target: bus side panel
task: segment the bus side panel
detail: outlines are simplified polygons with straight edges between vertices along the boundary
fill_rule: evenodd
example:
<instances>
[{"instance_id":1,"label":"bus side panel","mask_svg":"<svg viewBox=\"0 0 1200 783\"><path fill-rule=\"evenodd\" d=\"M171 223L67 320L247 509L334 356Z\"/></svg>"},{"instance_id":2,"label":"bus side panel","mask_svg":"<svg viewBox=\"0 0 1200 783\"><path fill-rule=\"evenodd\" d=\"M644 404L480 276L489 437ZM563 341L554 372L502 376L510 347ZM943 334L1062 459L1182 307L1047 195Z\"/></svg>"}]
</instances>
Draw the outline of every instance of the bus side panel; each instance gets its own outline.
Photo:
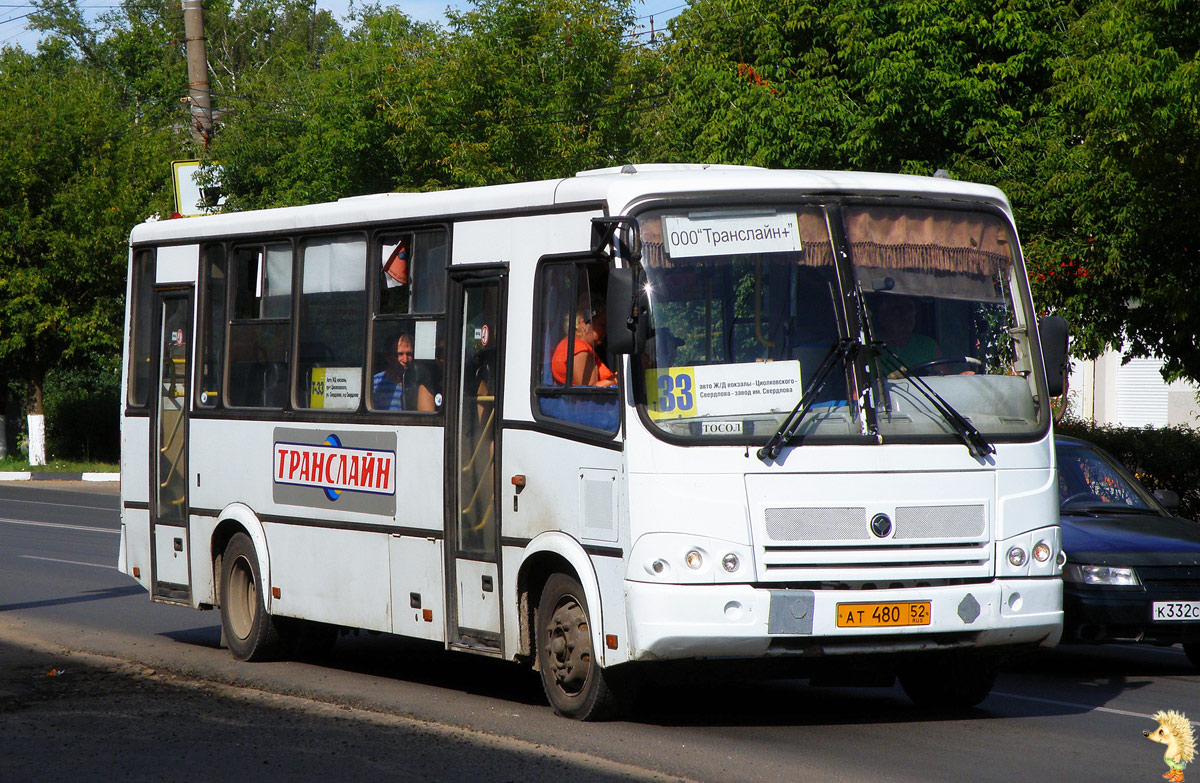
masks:
<instances>
[{"instance_id":1,"label":"bus side panel","mask_svg":"<svg viewBox=\"0 0 1200 783\"><path fill-rule=\"evenodd\" d=\"M387 534L318 528L295 525L266 523L265 528L271 560L271 589L280 591L270 604L272 614L385 632L391 631L389 608L391 590L389 575Z\"/></svg>"},{"instance_id":2,"label":"bus side panel","mask_svg":"<svg viewBox=\"0 0 1200 783\"><path fill-rule=\"evenodd\" d=\"M122 446L120 498L122 502L123 543L125 548L124 557L119 559L119 564L124 567L124 573L133 576L135 567L138 572L137 581L149 590L151 583L150 528L149 509L144 507L148 502L149 481L147 472L149 447L148 442L148 417L123 417L121 430ZM142 504L143 508L129 508L126 503Z\"/></svg>"},{"instance_id":3,"label":"bus side panel","mask_svg":"<svg viewBox=\"0 0 1200 783\"><path fill-rule=\"evenodd\" d=\"M443 578L444 553L442 539L390 536L389 543L391 567L392 633L445 642L445 620Z\"/></svg>"},{"instance_id":4,"label":"bus side panel","mask_svg":"<svg viewBox=\"0 0 1200 783\"><path fill-rule=\"evenodd\" d=\"M147 503L149 499L149 417L125 417L122 422L121 434L122 442L121 477L121 498L123 503L128 502Z\"/></svg>"},{"instance_id":5,"label":"bus side panel","mask_svg":"<svg viewBox=\"0 0 1200 783\"><path fill-rule=\"evenodd\" d=\"M506 541L528 541L547 531L559 531L577 541L589 554L595 574L579 574L582 580L598 579L602 606L591 608L597 639L612 633L624 638L623 558L629 547L623 475L623 452L526 429L505 429L503 437L503 464L505 476L524 475L527 482L520 492L509 480L502 480L502 535ZM518 620L517 569L524 556L510 557L506 548L504 580L504 619L508 658L516 652Z\"/></svg>"},{"instance_id":6,"label":"bus side panel","mask_svg":"<svg viewBox=\"0 0 1200 783\"><path fill-rule=\"evenodd\" d=\"M149 591L151 582L150 527L149 510L124 508L122 514L123 535L122 539L125 549L123 561L126 567L125 573L133 577L135 568L138 572L137 581Z\"/></svg>"},{"instance_id":7,"label":"bus side panel","mask_svg":"<svg viewBox=\"0 0 1200 783\"><path fill-rule=\"evenodd\" d=\"M216 577L213 556L210 550L210 543L218 521L215 517L191 515L189 521L189 531L190 539L187 544L191 562L191 590L193 607L199 608L203 605L210 607L216 605Z\"/></svg>"}]
</instances>

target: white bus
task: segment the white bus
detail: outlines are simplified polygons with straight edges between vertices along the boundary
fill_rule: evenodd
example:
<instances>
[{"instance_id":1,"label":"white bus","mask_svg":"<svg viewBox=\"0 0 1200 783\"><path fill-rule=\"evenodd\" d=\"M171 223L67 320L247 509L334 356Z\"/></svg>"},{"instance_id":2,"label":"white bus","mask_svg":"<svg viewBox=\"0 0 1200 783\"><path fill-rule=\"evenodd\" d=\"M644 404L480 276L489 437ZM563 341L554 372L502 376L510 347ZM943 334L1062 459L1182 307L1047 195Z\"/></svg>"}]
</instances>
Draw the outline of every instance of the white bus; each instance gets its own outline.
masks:
<instances>
[{"instance_id":1,"label":"white bus","mask_svg":"<svg viewBox=\"0 0 1200 783\"><path fill-rule=\"evenodd\" d=\"M841 663L899 680L914 701L943 704L976 704L992 687L995 653L1055 644L1061 633L1061 560L1049 397L1060 392L1066 324L1036 318L1009 205L998 189L940 178L691 165L652 165L588 172L558 180L439 192L356 197L326 204L147 223L132 230L125 348L120 569L145 586L154 601L220 611L224 641L238 659L255 660L326 645L342 627L431 639L455 650L529 663L539 670L549 702L559 714L586 719L611 714L650 660L719 659Z\"/></svg>"}]
</instances>

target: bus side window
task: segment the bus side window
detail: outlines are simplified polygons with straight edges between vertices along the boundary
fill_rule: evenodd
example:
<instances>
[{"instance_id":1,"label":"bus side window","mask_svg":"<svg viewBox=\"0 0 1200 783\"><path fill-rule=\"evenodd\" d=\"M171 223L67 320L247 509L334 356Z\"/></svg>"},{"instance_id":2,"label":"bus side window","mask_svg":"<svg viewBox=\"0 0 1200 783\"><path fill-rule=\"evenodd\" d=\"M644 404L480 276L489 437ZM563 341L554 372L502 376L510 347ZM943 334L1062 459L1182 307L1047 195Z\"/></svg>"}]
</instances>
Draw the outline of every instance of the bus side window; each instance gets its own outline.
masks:
<instances>
[{"instance_id":1,"label":"bus side window","mask_svg":"<svg viewBox=\"0 0 1200 783\"><path fill-rule=\"evenodd\" d=\"M195 398L199 406L210 408L217 406L221 399L222 381L225 343L227 284L225 247L219 244L211 244L203 247L203 298L200 331L200 362L196 378Z\"/></svg>"},{"instance_id":2,"label":"bus side window","mask_svg":"<svg viewBox=\"0 0 1200 783\"><path fill-rule=\"evenodd\" d=\"M234 407L265 408L282 408L287 401L288 355L290 335L292 248L288 242L237 248L232 259L232 319L229 327L227 357L228 364L227 391L229 404Z\"/></svg>"},{"instance_id":3,"label":"bus side window","mask_svg":"<svg viewBox=\"0 0 1200 783\"><path fill-rule=\"evenodd\" d=\"M381 235L377 313L391 315L440 313L444 311L446 267L447 233L444 229L429 230Z\"/></svg>"},{"instance_id":4,"label":"bus side window","mask_svg":"<svg viewBox=\"0 0 1200 783\"><path fill-rule=\"evenodd\" d=\"M589 257L585 260L547 262L541 267L536 294L540 306L534 331L535 339L534 386L535 410L542 417L581 425L613 434L619 427L619 400L615 378L605 346L605 310L603 298L607 282L607 263ZM577 363L587 369L575 372Z\"/></svg>"},{"instance_id":5,"label":"bus side window","mask_svg":"<svg viewBox=\"0 0 1200 783\"><path fill-rule=\"evenodd\" d=\"M152 373L151 358L152 346L156 338L154 316L154 301L153 294L155 281L156 255L154 249L138 250L134 256L132 290L133 303L131 312L128 393L127 405L131 408L143 408L148 404Z\"/></svg>"},{"instance_id":6,"label":"bus side window","mask_svg":"<svg viewBox=\"0 0 1200 783\"><path fill-rule=\"evenodd\" d=\"M372 318L371 353L367 399L370 411L434 413L442 411L445 358L444 322L448 233L444 227L412 231L380 233L372 254L372 267L377 270L375 305Z\"/></svg>"},{"instance_id":7,"label":"bus side window","mask_svg":"<svg viewBox=\"0 0 1200 783\"><path fill-rule=\"evenodd\" d=\"M366 319L366 237L360 233L333 237L323 237L306 241L301 248L301 283L298 325L298 368L294 401L296 408L358 411L362 397Z\"/></svg>"}]
</instances>

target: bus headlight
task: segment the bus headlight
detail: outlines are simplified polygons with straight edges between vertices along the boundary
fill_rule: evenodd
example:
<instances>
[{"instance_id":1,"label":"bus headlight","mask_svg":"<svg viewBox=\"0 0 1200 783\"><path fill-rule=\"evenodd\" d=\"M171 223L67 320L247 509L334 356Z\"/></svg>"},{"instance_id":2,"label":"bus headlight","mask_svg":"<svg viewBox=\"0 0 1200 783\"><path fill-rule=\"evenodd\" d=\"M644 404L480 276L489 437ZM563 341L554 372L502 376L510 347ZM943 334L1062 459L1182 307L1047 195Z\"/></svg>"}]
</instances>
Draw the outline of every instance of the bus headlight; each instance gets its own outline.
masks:
<instances>
[{"instance_id":1,"label":"bus headlight","mask_svg":"<svg viewBox=\"0 0 1200 783\"><path fill-rule=\"evenodd\" d=\"M733 573L737 571L740 565L740 561L736 553L731 552L725 555L722 560L722 566L726 572Z\"/></svg>"},{"instance_id":2,"label":"bus headlight","mask_svg":"<svg viewBox=\"0 0 1200 783\"><path fill-rule=\"evenodd\" d=\"M1014 567L1020 567L1024 565L1027 557L1024 549L1018 546L1013 546L1008 550L1007 557L1009 563Z\"/></svg>"},{"instance_id":3,"label":"bus headlight","mask_svg":"<svg viewBox=\"0 0 1200 783\"><path fill-rule=\"evenodd\" d=\"M703 557L698 550L693 549L693 550L688 551L685 557L685 562L688 567L694 570L699 570L703 565Z\"/></svg>"},{"instance_id":4,"label":"bus headlight","mask_svg":"<svg viewBox=\"0 0 1200 783\"><path fill-rule=\"evenodd\" d=\"M1051 554L1051 547L1044 541L1040 541L1033 547L1032 554L1035 561L1042 563L1049 561Z\"/></svg>"}]
</instances>

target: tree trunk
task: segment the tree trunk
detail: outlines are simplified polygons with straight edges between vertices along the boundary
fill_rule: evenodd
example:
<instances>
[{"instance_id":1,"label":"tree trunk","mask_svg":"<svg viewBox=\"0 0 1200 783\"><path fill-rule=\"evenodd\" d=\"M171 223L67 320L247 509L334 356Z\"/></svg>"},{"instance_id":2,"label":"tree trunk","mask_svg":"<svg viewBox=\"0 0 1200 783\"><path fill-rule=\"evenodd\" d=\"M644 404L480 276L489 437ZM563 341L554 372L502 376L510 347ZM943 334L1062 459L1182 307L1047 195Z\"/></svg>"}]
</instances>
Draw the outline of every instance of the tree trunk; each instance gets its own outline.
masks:
<instances>
[{"instance_id":1,"label":"tree trunk","mask_svg":"<svg viewBox=\"0 0 1200 783\"><path fill-rule=\"evenodd\" d=\"M28 461L31 466L42 466L46 464L45 441L45 426L43 402L43 396L45 373L40 369L34 369L29 380L26 406L27 412L28 436Z\"/></svg>"}]
</instances>

